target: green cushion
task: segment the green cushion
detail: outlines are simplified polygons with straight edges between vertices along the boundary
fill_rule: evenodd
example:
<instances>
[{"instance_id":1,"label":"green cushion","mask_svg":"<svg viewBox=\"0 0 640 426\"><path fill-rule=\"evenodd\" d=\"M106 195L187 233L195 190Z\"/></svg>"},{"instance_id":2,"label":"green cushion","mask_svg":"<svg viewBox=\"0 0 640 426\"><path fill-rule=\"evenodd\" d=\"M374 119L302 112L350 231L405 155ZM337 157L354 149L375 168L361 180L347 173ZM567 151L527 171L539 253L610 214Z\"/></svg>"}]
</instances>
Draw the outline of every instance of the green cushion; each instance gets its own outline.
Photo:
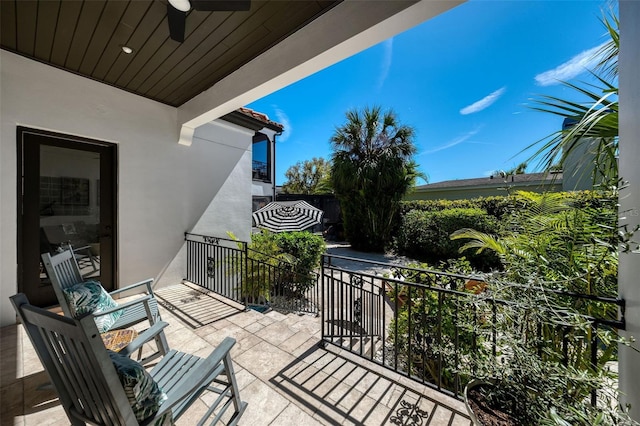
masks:
<instances>
[{"instance_id":1,"label":"green cushion","mask_svg":"<svg viewBox=\"0 0 640 426\"><path fill-rule=\"evenodd\" d=\"M142 422L146 419L155 415L158 410L167 397L143 366L137 362L125 356L115 352L108 351L110 357L117 372L120 381L138 422ZM171 413L170 411L155 421L151 424L159 426L169 425L173 424Z\"/></svg>"},{"instance_id":2,"label":"green cushion","mask_svg":"<svg viewBox=\"0 0 640 426\"><path fill-rule=\"evenodd\" d=\"M77 317L87 314L97 314L106 310L119 306L97 281L88 281L76 284L63 290L67 301L69 305L72 316ZM119 319L124 311L120 310L107 315L96 317L95 320L98 330L102 333L110 330L111 326Z\"/></svg>"}]
</instances>

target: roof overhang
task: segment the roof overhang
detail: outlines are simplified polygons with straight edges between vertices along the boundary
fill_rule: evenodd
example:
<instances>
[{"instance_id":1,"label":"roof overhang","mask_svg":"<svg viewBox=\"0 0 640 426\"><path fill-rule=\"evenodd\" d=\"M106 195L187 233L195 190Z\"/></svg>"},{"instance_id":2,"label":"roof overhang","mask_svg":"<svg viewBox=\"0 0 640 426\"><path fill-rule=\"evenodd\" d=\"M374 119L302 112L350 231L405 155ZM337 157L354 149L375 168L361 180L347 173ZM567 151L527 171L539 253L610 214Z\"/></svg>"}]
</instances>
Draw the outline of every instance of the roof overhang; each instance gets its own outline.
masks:
<instances>
[{"instance_id":1,"label":"roof overhang","mask_svg":"<svg viewBox=\"0 0 640 426\"><path fill-rule=\"evenodd\" d=\"M0 1L1 48L29 58L176 107L177 119L174 138L184 145L190 145L196 128L370 47L458 5L465 0L343 0L252 0L250 12L189 12L186 19L186 37L182 44L170 39L166 20L167 0L63 0ZM122 50L123 45L131 46L135 53L127 56Z\"/></svg>"}]
</instances>

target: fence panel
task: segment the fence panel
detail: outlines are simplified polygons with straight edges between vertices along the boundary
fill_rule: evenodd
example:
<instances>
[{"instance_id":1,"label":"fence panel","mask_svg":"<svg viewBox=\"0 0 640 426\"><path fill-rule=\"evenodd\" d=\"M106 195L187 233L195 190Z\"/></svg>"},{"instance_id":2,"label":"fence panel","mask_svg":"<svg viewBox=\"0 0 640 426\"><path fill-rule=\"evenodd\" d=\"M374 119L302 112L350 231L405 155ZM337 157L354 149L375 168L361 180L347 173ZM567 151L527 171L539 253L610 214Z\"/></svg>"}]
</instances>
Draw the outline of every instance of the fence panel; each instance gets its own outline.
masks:
<instances>
[{"instance_id":1,"label":"fence panel","mask_svg":"<svg viewBox=\"0 0 640 426\"><path fill-rule=\"evenodd\" d=\"M187 249L187 267L186 280L222 296L240 303L244 303L241 293L241 287L242 277L246 260L246 243L227 239L194 234L185 234Z\"/></svg>"},{"instance_id":2,"label":"fence panel","mask_svg":"<svg viewBox=\"0 0 640 426\"><path fill-rule=\"evenodd\" d=\"M460 397L469 377L462 377L460 366L477 356L492 357L496 366L501 352L508 348L502 347L500 329L496 326L506 313L512 313L517 327L548 346L537 348L539 356L556 357L561 361L586 369L607 361L605 344L598 339L598 332L609 329L624 329L624 319L617 320L618 310L624 311L624 300L566 293L550 289L544 298L553 298L569 306L580 306L586 312L598 308L607 315L597 318L590 315L582 315L588 324L587 329L564 326L561 320L554 325L539 316L519 325L520 318L531 318L526 304L522 305L519 296L524 296L524 287L509 283L506 288L513 289L513 299L509 301L488 297L490 284L481 278L364 261L340 256L324 255L321 270L323 305L321 313L323 342L333 344L452 396ZM371 263L372 269L388 270L388 277L360 271L355 267L349 268L349 262L359 263ZM595 405L597 392L593 391L591 398Z\"/></svg>"}]
</instances>

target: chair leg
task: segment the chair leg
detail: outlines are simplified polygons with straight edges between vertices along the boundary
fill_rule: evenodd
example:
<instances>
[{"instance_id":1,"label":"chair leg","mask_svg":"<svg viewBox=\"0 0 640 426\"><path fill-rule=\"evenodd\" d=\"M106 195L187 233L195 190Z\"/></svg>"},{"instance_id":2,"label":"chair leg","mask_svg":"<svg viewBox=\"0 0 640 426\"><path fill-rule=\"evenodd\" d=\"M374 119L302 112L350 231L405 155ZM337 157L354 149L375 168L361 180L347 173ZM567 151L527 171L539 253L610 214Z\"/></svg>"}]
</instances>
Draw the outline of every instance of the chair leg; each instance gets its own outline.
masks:
<instances>
[{"instance_id":1,"label":"chair leg","mask_svg":"<svg viewBox=\"0 0 640 426\"><path fill-rule=\"evenodd\" d=\"M156 343L158 350L162 356L166 355L169 351L170 349L167 341L164 332L160 332L155 338Z\"/></svg>"},{"instance_id":2,"label":"chair leg","mask_svg":"<svg viewBox=\"0 0 640 426\"><path fill-rule=\"evenodd\" d=\"M155 359L166 355L170 350L168 343L165 336L164 332L160 332L159 334L154 337L155 342L158 350L153 354L143 359L142 356L143 347L140 348L138 352L138 361L143 365Z\"/></svg>"},{"instance_id":3,"label":"chair leg","mask_svg":"<svg viewBox=\"0 0 640 426\"><path fill-rule=\"evenodd\" d=\"M239 418L242 413L246 407L246 403L243 403L240 398L239 390L232 362L230 353L228 353L223 357L223 362L225 367L225 371L231 388L232 398L235 407L235 411Z\"/></svg>"},{"instance_id":4,"label":"chair leg","mask_svg":"<svg viewBox=\"0 0 640 426\"><path fill-rule=\"evenodd\" d=\"M210 425L218 424L224 415L227 409L233 404L234 412L227 421L226 426L233 426L237 424L249 404L241 400L230 354L228 351L222 359L224 370L217 370L217 374L221 374L225 376L224 380L219 378L219 375L206 387L206 390L213 392L219 395L215 402L211 403L207 412L197 425L204 425L206 421L212 420ZM216 416L211 418L218 409ZM219 408L222 402L225 403Z\"/></svg>"}]
</instances>

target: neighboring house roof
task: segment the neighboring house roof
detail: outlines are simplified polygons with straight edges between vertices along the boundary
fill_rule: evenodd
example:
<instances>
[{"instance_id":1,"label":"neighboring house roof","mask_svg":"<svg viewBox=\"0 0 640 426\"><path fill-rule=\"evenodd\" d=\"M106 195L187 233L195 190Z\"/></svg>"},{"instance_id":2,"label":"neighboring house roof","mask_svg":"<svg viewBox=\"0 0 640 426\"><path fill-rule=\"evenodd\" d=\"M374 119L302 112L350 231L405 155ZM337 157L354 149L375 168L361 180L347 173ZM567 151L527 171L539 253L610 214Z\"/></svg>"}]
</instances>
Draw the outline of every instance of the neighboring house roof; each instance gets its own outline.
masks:
<instances>
[{"instance_id":1,"label":"neighboring house roof","mask_svg":"<svg viewBox=\"0 0 640 426\"><path fill-rule=\"evenodd\" d=\"M521 184L526 186L540 184L562 183L562 173L528 173L524 174L509 175L505 178L498 176L494 176L479 178L452 180L423 185L416 187L414 191L427 191L433 189L444 189L482 187L502 187L508 184Z\"/></svg>"},{"instance_id":2,"label":"neighboring house roof","mask_svg":"<svg viewBox=\"0 0 640 426\"><path fill-rule=\"evenodd\" d=\"M505 189L522 190L537 192L550 191L563 191L563 178L562 173L530 173L524 174L510 175L506 177L496 176L468 179L451 180L418 186L405 196L405 200L436 199L465 199L483 196L505 195Z\"/></svg>"},{"instance_id":3,"label":"neighboring house roof","mask_svg":"<svg viewBox=\"0 0 640 426\"><path fill-rule=\"evenodd\" d=\"M284 126L281 124L271 120L269 118L266 114L261 113L245 107L242 107L237 110L225 115L220 118L224 120L255 131L267 128L272 130L279 134L284 131Z\"/></svg>"}]
</instances>

